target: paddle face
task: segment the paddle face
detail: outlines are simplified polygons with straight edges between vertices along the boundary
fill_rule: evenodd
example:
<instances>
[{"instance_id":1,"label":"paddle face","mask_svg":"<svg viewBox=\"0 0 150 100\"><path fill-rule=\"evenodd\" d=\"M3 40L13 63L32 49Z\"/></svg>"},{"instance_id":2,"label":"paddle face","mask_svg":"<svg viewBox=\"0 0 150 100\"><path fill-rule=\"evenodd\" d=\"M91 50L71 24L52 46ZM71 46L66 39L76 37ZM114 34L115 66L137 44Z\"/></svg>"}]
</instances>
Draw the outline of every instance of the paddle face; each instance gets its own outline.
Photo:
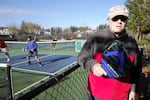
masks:
<instances>
[{"instance_id":1,"label":"paddle face","mask_svg":"<svg viewBox=\"0 0 150 100\"><path fill-rule=\"evenodd\" d=\"M125 50L120 42L115 40L116 41L111 42L107 47L103 53L102 60L102 68L106 71L107 75L107 77L112 78L117 78L125 76L130 70L131 64L130 60L129 60L126 50Z\"/></svg>"}]
</instances>

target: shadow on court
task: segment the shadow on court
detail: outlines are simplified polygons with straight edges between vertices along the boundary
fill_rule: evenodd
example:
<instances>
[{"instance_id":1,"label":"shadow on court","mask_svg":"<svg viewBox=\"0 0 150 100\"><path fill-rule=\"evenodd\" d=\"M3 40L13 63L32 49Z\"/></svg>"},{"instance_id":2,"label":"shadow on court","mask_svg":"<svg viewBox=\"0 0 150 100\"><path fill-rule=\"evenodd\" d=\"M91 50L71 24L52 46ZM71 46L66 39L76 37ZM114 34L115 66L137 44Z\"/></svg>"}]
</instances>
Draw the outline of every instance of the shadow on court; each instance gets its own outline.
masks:
<instances>
[{"instance_id":1,"label":"shadow on court","mask_svg":"<svg viewBox=\"0 0 150 100\"><path fill-rule=\"evenodd\" d=\"M38 64L34 58L34 56L31 57L31 63L32 64L28 65L26 59L26 54L22 54L22 55L11 56L11 61L8 63L11 64L12 68L22 70L36 72L45 74L50 75L57 73L57 72L70 66L71 65L76 63L76 56L66 55L49 54L39 54L39 57L41 61L43 66L41 68ZM7 63L6 60L6 58L0 58L0 63Z\"/></svg>"}]
</instances>

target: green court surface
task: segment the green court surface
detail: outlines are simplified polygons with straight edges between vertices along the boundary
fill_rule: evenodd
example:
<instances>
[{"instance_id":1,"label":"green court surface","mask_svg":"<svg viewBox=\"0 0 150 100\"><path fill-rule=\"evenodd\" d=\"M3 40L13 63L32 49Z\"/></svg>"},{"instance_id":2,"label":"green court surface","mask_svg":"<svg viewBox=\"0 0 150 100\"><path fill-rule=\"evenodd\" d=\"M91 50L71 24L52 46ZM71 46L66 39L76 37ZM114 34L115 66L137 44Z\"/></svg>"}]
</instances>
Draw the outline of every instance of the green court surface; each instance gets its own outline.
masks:
<instances>
[{"instance_id":1,"label":"green court surface","mask_svg":"<svg viewBox=\"0 0 150 100\"><path fill-rule=\"evenodd\" d=\"M33 73L26 72L20 71L16 71L14 69L12 74L14 75L12 75L14 88L14 93L16 93L21 90L33 84L34 83L35 83L40 80L46 77L46 75L37 74Z\"/></svg>"}]
</instances>

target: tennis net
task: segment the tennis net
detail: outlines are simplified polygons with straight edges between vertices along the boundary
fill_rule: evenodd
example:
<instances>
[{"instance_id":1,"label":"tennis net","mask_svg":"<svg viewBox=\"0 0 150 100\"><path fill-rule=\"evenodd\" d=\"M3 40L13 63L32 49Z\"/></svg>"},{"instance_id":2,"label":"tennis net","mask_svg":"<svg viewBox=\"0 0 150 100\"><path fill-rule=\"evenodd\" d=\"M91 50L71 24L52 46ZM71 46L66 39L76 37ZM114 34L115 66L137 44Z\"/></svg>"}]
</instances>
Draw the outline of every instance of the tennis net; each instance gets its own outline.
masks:
<instances>
[{"instance_id":1,"label":"tennis net","mask_svg":"<svg viewBox=\"0 0 150 100\"><path fill-rule=\"evenodd\" d=\"M74 44L74 40L63 40L53 41L49 40L51 41L42 41L38 42L37 40L38 47L38 51L41 53L55 53L56 51L62 53L63 51L64 50L69 52L70 51L74 51L74 46L75 48ZM24 50L26 47L27 42L10 41L9 41L6 41L7 45L8 43L9 49L10 54L14 55L15 54L21 54L25 53Z\"/></svg>"}]
</instances>

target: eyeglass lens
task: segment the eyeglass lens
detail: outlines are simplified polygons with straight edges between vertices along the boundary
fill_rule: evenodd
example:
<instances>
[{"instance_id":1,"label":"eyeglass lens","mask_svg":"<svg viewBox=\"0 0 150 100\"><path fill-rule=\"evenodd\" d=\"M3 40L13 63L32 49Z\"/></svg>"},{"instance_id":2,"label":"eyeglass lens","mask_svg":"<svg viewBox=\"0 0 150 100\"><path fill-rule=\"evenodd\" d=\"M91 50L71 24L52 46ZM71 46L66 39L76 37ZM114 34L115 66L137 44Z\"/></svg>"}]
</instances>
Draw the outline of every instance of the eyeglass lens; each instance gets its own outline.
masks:
<instances>
[{"instance_id":1,"label":"eyeglass lens","mask_svg":"<svg viewBox=\"0 0 150 100\"><path fill-rule=\"evenodd\" d=\"M116 16L111 19L113 21L118 21L119 19L123 22L126 22L128 18L128 17L120 15L118 16Z\"/></svg>"}]
</instances>

